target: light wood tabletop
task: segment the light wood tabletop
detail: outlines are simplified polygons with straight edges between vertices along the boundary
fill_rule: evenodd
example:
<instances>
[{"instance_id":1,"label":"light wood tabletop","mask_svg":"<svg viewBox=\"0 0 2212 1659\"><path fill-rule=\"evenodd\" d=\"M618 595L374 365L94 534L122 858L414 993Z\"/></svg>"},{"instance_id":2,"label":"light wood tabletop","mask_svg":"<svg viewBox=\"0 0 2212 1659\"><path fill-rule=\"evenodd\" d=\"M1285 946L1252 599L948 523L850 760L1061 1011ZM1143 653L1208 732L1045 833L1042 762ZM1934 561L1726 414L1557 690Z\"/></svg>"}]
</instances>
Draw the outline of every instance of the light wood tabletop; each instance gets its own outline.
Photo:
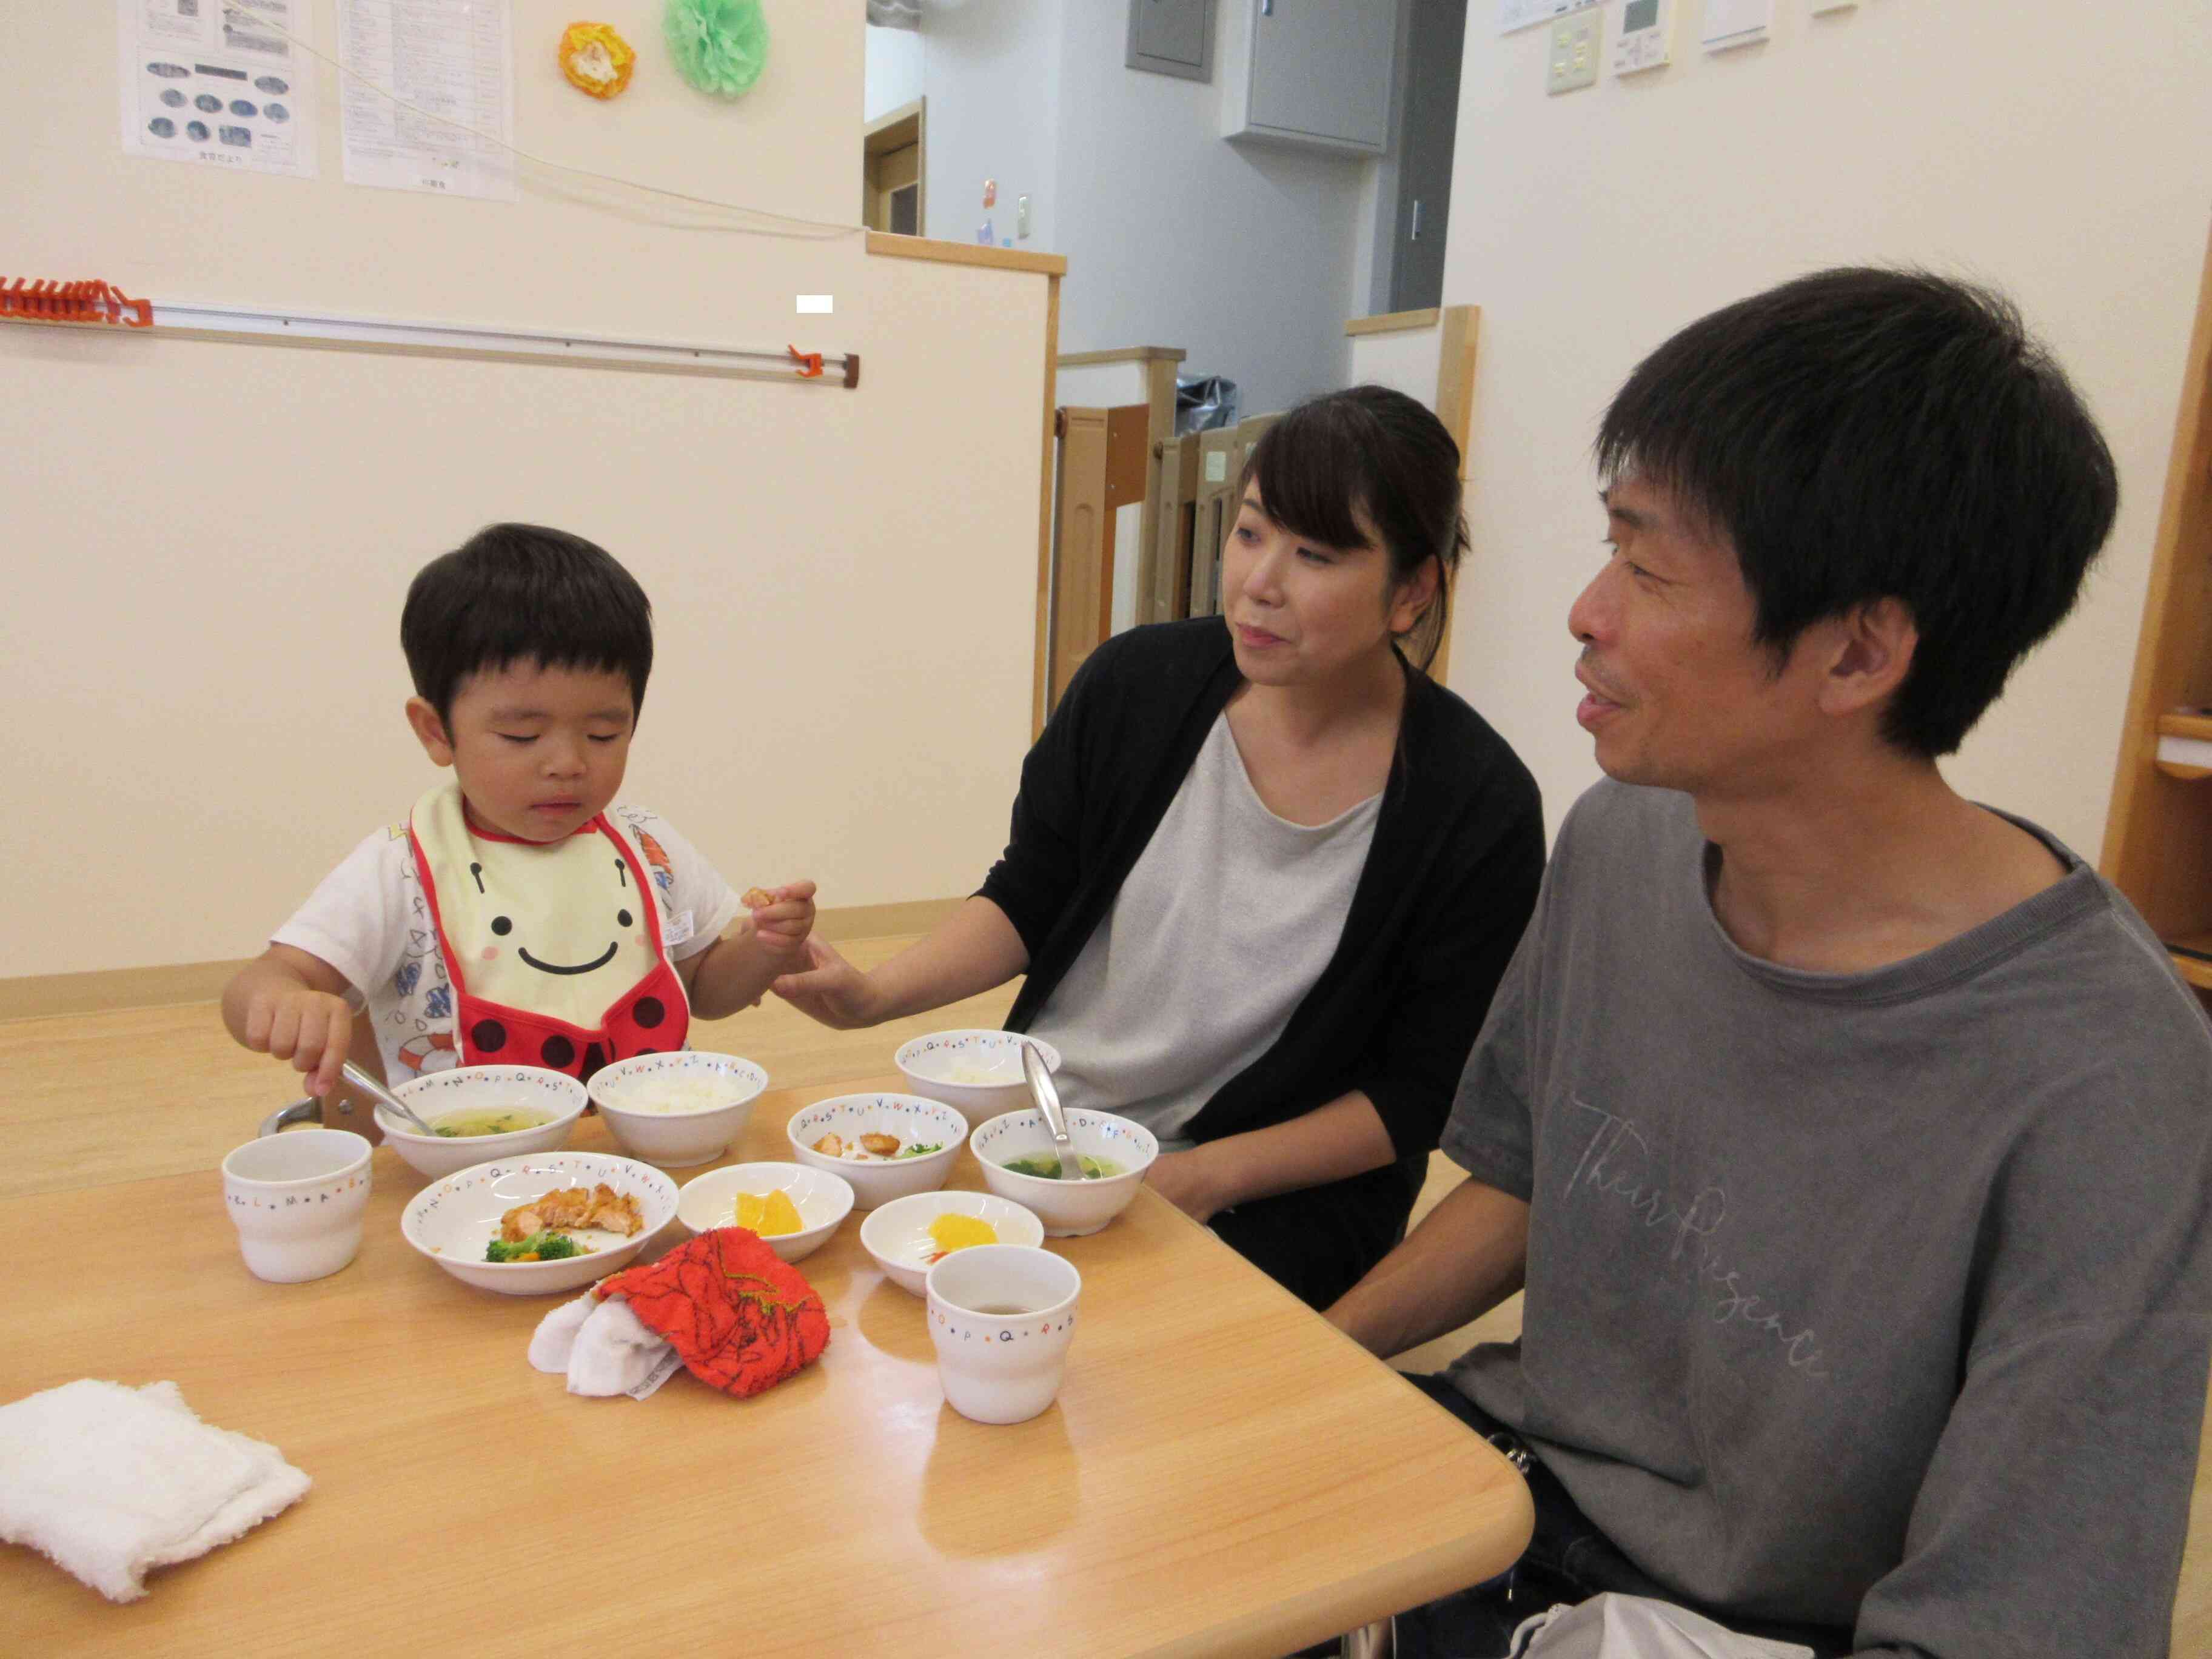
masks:
<instances>
[{"instance_id":1,"label":"light wood tabletop","mask_svg":"<svg viewBox=\"0 0 2212 1659\"><path fill-rule=\"evenodd\" d=\"M1279 1655L1503 1571L1525 1544L1530 1513L1522 1482L1491 1448L1149 1190L1097 1236L1048 1242L1084 1273L1082 1315L1056 1405L1027 1425L982 1427L943 1405L921 1303L885 1279L858 1243L859 1214L800 1267L830 1310L831 1341L817 1364L754 1401L732 1401L680 1374L649 1400L577 1398L526 1364L529 1334L557 1298L505 1297L462 1285L402 1241L398 1212L426 1181L380 1148L362 1254L339 1274L303 1285L264 1285L244 1269L213 1170L30 1195L14 1204L12 1291L0 1304L0 1401L88 1376L137 1384L172 1378L206 1421L273 1443L315 1483L299 1505L197 1561L155 1573L145 1600L116 1606L24 1548L0 1549L8 1646L31 1652L238 1655L399 1651L817 1654ZM797 1108L855 1084L768 1093L726 1162L788 1157L782 1127ZM599 1120L585 1119L571 1146L614 1151ZM964 1149L950 1184L981 1185Z\"/></svg>"}]
</instances>

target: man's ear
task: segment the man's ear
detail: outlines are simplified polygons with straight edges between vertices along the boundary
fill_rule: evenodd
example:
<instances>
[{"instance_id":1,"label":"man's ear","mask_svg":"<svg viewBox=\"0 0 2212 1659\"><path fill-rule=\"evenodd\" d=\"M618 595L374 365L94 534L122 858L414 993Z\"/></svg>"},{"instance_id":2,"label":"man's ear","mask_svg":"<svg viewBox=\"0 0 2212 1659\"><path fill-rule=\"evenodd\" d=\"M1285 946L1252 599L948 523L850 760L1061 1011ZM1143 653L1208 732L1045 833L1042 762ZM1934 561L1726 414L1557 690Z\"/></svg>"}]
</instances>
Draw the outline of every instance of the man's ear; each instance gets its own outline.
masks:
<instances>
[{"instance_id":1,"label":"man's ear","mask_svg":"<svg viewBox=\"0 0 2212 1659\"><path fill-rule=\"evenodd\" d=\"M441 768L453 765L453 748L445 724L434 707L425 699L418 696L409 698L405 705L405 714L411 729L432 762Z\"/></svg>"},{"instance_id":2,"label":"man's ear","mask_svg":"<svg viewBox=\"0 0 2212 1659\"><path fill-rule=\"evenodd\" d=\"M1827 662L1820 689L1820 706L1824 713L1844 717L1882 703L1893 695L1911 669L1917 645L1917 628L1908 605L1891 596L1856 606L1826 625L1831 631Z\"/></svg>"}]
</instances>

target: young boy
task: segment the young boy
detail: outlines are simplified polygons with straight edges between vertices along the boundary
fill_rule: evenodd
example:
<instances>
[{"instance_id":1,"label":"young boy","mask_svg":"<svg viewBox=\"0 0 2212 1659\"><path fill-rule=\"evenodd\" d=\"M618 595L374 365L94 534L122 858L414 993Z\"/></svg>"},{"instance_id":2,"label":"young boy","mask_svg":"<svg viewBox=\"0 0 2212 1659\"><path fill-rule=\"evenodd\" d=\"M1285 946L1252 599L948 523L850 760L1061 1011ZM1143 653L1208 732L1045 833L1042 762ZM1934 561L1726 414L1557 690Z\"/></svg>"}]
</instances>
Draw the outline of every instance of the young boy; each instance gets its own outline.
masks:
<instances>
[{"instance_id":1,"label":"young boy","mask_svg":"<svg viewBox=\"0 0 2212 1659\"><path fill-rule=\"evenodd\" d=\"M459 1064L538 1065L586 1079L610 1060L684 1047L691 1017L718 1018L756 1001L776 975L802 965L815 911L812 881L738 896L693 848L650 811L616 802L653 658L650 604L635 579L597 545L556 529L505 523L488 527L416 574L404 602L400 634L416 693L405 705L408 721L433 763L454 773L417 800L408 820L370 834L225 989L223 1018L241 1045L291 1060L319 1097L337 1084L358 1010L374 1037L388 1083Z\"/></svg>"}]
</instances>

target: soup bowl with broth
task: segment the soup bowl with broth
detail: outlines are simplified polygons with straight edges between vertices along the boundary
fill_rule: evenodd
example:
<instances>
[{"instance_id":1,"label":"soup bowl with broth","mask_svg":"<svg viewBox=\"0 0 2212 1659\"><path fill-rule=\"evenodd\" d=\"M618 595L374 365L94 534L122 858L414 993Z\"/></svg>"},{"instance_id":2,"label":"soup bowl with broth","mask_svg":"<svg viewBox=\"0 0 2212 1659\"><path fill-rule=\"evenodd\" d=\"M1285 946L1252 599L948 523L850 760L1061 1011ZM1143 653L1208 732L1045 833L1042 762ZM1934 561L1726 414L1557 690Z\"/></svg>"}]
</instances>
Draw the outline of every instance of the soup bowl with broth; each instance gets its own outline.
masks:
<instances>
[{"instance_id":1,"label":"soup bowl with broth","mask_svg":"<svg viewBox=\"0 0 2212 1659\"><path fill-rule=\"evenodd\" d=\"M769 1076L758 1063L734 1055L706 1052L678 1051L637 1056L602 1067L591 1079L588 1092L617 1143L628 1155L665 1167L688 1167L720 1158L744 1130L757 1097L766 1088Z\"/></svg>"},{"instance_id":2,"label":"soup bowl with broth","mask_svg":"<svg viewBox=\"0 0 2212 1659\"><path fill-rule=\"evenodd\" d=\"M486 1161L556 1150L565 1146L588 1100L584 1085L571 1077L542 1068L495 1065L460 1067L430 1073L395 1086L392 1091L440 1133L427 1136L379 1108L374 1116L385 1140L408 1164L427 1176L440 1177Z\"/></svg>"},{"instance_id":3,"label":"soup bowl with broth","mask_svg":"<svg viewBox=\"0 0 2212 1659\"><path fill-rule=\"evenodd\" d=\"M1030 1209L1042 1222L1048 1237L1082 1236L1102 1230L1133 1200L1159 1149L1156 1137L1139 1123L1112 1114L1075 1109L1065 1112L1073 1151L1094 1170L1109 1171L1101 1178L1072 1181L1023 1172L1007 1165L1057 1169L1054 1142L1042 1113L1033 1108L994 1118L975 1131L969 1140L988 1190Z\"/></svg>"}]
</instances>

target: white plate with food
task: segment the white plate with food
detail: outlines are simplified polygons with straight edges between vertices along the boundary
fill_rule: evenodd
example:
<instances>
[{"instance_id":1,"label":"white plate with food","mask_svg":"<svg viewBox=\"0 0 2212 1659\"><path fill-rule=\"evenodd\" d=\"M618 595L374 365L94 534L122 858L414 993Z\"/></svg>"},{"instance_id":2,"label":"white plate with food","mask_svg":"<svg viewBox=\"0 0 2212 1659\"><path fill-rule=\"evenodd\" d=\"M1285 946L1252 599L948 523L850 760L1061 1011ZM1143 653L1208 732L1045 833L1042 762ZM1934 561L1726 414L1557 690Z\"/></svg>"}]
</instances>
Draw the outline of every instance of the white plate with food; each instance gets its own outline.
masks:
<instances>
[{"instance_id":1,"label":"white plate with food","mask_svg":"<svg viewBox=\"0 0 2212 1659\"><path fill-rule=\"evenodd\" d=\"M862 1224L860 1237L864 1247L889 1278L917 1297L925 1297L927 1269L945 1255L979 1244L999 1243L1041 1247L1045 1232L1041 1220L1024 1206L988 1193L969 1190L938 1190L896 1200L873 1211Z\"/></svg>"},{"instance_id":2,"label":"white plate with food","mask_svg":"<svg viewBox=\"0 0 2212 1659\"><path fill-rule=\"evenodd\" d=\"M786 1262L799 1261L825 1243L854 1207L854 1189L841 1176L793 1163L755 1162L725 1166L689 1180L678 1192L678 1222L695 1236L721 1226L744 1226L757 1234Z\"/></svg>"},{"instance_id":3,"label":"white plate with food","mask_svg":"<svg viewBox=\"0 0 2212 1659\"><path fill-rule=\"evenodd\" d=\"M967 1133L966 1120L956 1109L942 1103L902 1093L838 1096L804 1108L789 1120L787 1133L799 1163L840 1175L854 1188L857 1209L867 1210L913 1193L942 1188Z\"/></svg>"},{"instance_id":4,"label":"white plate with food","mask_svg":"<svg viewBox=\"0 0 2212 1659\"><path fill-rule=\"evenodd\" d=\"M650 1164L610 1154L558 1152L491 1161L454 1173L425 1188L407 1205L401 1219L403 1236L410 1245L464 1283L507 1294L538 1295L575 1290L629 1264L676 1214L678 1194L675 1180Z\"/></svg>"}]
</instances>

